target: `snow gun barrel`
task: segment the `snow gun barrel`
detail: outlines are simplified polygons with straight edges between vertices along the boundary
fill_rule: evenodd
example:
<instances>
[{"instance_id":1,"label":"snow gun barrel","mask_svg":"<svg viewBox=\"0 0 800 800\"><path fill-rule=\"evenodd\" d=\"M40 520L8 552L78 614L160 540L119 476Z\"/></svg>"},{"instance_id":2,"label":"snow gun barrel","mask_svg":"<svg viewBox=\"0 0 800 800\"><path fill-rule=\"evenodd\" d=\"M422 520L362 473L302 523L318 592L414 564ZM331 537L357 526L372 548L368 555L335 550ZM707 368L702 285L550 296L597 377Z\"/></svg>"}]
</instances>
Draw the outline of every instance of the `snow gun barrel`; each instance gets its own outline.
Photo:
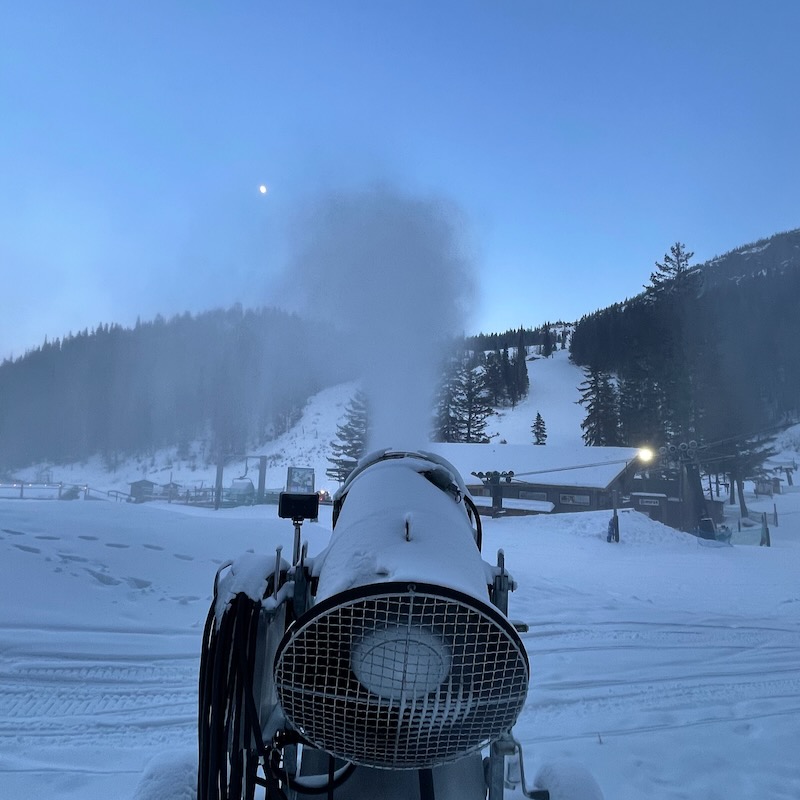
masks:
<instances>
[{"instance_id":1,"label":"snow gun barrel","mask_svg":"<svg viewBox=\"0 0 800 800\"><path fill-rule=\"evenodd\" d=\"M295 563L251 555L221 569L205 634L201 670L199 800L253 797L256 785L265 786L267 798L301 798L324 791L343 800L380 796L434 798L454 797L470 800L503 798L503 749L528 694L529 666L526 651L507 613L507 596L513 586L500 553L497 566L482 560L480 520L461 477L447 461L426 452L380 451L363 459L334 497L332 534L327 548L315 558L295 557ZM490 747L494 766L485 770L481 751ZM255 777L261 765L265 778Z\"/></svg>"}]
</instances>

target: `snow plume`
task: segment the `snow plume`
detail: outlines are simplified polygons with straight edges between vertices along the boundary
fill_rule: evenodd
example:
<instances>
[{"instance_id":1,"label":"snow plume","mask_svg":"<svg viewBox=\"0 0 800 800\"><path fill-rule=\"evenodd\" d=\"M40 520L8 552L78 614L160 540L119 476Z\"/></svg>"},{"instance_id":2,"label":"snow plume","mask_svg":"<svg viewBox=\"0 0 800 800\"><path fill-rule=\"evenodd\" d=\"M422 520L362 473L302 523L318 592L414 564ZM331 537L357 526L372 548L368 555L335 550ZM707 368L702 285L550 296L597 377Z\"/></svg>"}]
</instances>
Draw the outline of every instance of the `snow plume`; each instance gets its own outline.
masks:
<instances>
[{"instance_id":1,"label":"snow plume","mask_svg":"<svg viewBox=\"0 0 800 800\"><path fill-rule=\"evenodd\" d=\"M331 319L343 333L339 348L329 348L328 358L355 359L369 400L371 432L369 448L420 448L428 441L432 423L432 405L446 343L463 334L473 298L473 258L465 244L465 231L460 212L448 200L407 196L384 186L358 192L328 195L313 204L298 223L295 239L298 244L290 262L290 281L315 314Z\"/></svg>"}]
</instances>

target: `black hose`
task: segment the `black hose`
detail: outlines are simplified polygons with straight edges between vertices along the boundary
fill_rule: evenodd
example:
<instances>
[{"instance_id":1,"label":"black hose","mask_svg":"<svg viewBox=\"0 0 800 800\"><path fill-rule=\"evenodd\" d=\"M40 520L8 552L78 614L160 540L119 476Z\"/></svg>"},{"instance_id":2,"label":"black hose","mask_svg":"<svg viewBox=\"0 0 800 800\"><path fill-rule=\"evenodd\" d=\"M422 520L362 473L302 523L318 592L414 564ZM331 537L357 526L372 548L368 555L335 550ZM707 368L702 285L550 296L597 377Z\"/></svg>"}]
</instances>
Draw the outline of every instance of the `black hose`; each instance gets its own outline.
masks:
<instances>
[{"instance_id":1,"label":"black hose","mask_svg":"<svg viewBox=\"0 0 800 800\"><path fill-rule=\"evenodd\" d=\"M299 741L294 733L267 744L263 741L260 718L253 693L261 604L241 593L233 598L220 619L216 619L215 596L204 627L199 675L198 708L198 763L197 800L254 800L257 785L266 788L266 800L287 800L283 786L308 794L325 794L329 795L352 775L355 764L336 771L331 757L331 774L325 786L309 787L282 771L280 765L283 746ZM258 774L259 760L263 763L263 780Z\"/></svg>"},{"instance_id":2,"label":"black hose","mask_svg":"<svg viewBox=\"0 0 800 800\"><path fill-rule=\"evenodd\" d=\"M233 599L220 620L216 620L213 603L204 630L199 679L198 742L198 800L253 800L256 786L261 783L257 778L259 758L267 755L261 735L260 723L253 695L253 679L258 638L258 626L261 604L240 593ZM279 782L265 769L267 796L268 800L287 800Z\"/></svg>"},{"instance_id":3,"label":"black hose","mask_svg":"<svg viewBox=\"0 0 800 800\"><path fill-rule=\"evenodd\" d=\"M199 676L198 705L198 745L199 753L197 794L199 798L208 796L206 780L212 771L211 767L210 750L206 745L210 741L209 720L206 712L211 706L211 683L209 679L209 663L208 654L212 646L212 640L214 620L214 607L212 603L204 628L201 650L201 658Z\"/></svg>"},{"instance_id":4,"label":"black hose","mask_svg":"<svg viewBox=\"0 0 800 800\"><path fill-rule=\"evenodd\" d=\"M476 543L480 553L482 550L482 523L480 519L480 515L477 507L473 501L468 495L464 494L463 499L470 512L470 516L473 516L476 526Z\"/></svg>"}]
</instances>

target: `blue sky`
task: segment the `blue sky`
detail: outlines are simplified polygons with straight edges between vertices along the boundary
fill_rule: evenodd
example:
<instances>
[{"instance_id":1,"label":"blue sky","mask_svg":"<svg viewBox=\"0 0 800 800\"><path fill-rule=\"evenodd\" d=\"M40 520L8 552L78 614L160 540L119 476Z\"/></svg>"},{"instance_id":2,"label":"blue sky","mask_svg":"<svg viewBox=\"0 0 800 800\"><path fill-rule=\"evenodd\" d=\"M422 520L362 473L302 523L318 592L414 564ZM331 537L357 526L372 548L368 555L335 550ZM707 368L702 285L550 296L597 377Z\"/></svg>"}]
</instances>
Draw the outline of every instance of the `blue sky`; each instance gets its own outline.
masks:
<instances>
[{"instance_id":1,"label":"blue sky","mask_svg":"<svg viewBox=\"0 0 800 800\"><path fill-rule=\"evenodd\" d=\"M800 223L800 182L797 32L800 28L800 4L793 0L661 2L379 0L358 2L191 1L20 0L5 3L0 37L0 358L85 327L229 305L282 305L274 280L285 271L293 219L318 195L385 183L410 196L441 196L460 206L477 266L478 304L466 325L468 333L575 318L640 291L654 265L677 239L686 243L698 262Z\"/></svg>"}]
</instances>

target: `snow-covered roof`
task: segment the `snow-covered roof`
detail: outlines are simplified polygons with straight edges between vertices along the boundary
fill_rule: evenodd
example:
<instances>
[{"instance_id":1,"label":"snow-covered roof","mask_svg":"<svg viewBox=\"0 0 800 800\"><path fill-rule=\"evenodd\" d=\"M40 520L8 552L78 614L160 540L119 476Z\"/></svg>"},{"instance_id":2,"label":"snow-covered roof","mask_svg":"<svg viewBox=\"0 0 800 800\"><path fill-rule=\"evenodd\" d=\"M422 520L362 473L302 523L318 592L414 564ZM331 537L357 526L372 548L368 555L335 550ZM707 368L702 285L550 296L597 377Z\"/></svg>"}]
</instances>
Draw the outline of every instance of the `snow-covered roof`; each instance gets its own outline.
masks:
<instances>
[{"instance_id":1,"label":"snow-covered roof","mask_svg":"<svg viewBox=\"0 0 800 800\"><path fill-rule=\"evenodd\" d=\"M627 464L637 457L638 449L625 447L591 447L576 445L556 445L466 444L432 443L425 448L449 460L461 474L467 484L474 485L479 481L472 476L472 472L511 471L515 472L515 482L522 481L533 484L605 489L623 472Z\"/></svg>"},{"instance_id":2,"label":"snow-covered roof","mask_svg":"<svg viewBox=\"0 0 800 800\"><path fill-rule=\"evenodd\" d=\"M502 503L503 509L512 510L534 511L540 513L551 513L555 507L554 503L547 501L542 501L511 498L504 498ZM479 497L474 500L476 506L480 509L488 509L492 508L491 498L481 498Z\"/></svg>"}]
</instances>

